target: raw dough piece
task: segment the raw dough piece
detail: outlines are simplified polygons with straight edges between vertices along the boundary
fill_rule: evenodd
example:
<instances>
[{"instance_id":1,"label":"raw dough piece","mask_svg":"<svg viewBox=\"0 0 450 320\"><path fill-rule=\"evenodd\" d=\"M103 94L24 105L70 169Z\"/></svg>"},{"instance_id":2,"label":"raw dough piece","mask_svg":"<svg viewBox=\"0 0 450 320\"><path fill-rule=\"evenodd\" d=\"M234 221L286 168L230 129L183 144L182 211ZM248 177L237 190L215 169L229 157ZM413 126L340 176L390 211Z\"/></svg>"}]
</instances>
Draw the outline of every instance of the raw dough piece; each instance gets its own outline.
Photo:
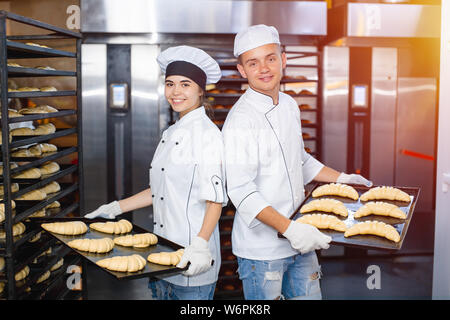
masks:
<instances>
[{"instance_id":1,"label":"raw dough piece","mask_svg":"<svg viewBox=\"0 0 450 320\"><path fill-rule=\"evenodd\" d=\"M46 280L50 277L50 272L48 269L45 273L40 276L36 282L36 284L40 283Z\"/></svg>"},{"instance_id":2,"label":"raw dough piece","mask_svg":"<svg viewBox=\"0 0 450 320\"><path fill-rule=\"evenodd\" d=\"M16 236L20 235L24 233L26 229L25 225L21 222L18 223L13 225L12 229L13 233L13 237ZM6 236L6 234L4 230L0 230L0 239L4 239Z\"/></svg>"},{"instance_id":3,"label":"raw dough piece","mask_svg":"<svg viewBox=\"0 0 450 320\"><path fill-rule=\"evenodd\" d=\"M33 132L34 135L46 135L51 134L56 132L56 127L51 123L46 123L48 124L43 124L38 126Z\"/></svg>"},{"instance_id":4,"label":"raw dough piece","mask_svg":"<svg viewBox=\"0 0 450 320\"><path fill-rule=\"evenodd\" d=\"M45 92L51 92L56 91L58 90L54 87L52 86L44 86L46 87L42 87L41 86L40 91Z\"/></svg>"},{"instance_id":5,"label":"raw dough piece","mask_svg":"<svg viewBox=\"0 0 450 320\"><path fill-rule=\"evenodd\" d=\"M375 215L388 216L401 219L406 219L406 214L396 206L396 205L384 202L368 202L357 210L354 216L356 218L367 216L373 214Z\"/></svg>"},{"instance_id":6,"label":"raw dough piece","mask_svg":"<svg viewBox=\"0 0 450 320\"><path fill-rule=\"evenodd\" d=\"M36 114L49 113L58 112L58 110L48 105L40 105L33 108L24 108L20 110L19 109L19 113L23 115L26 114Z\"/></svg>"},{"instance_id":7,"label":"raw dough piece","mask_svg":"<svg viewBox=\"0 0 450 320\"><path fill-rule=\"evenodd\" d=\"M42 149L40 145L41 144L38 144L34 145L28 148L29 153L34 157L39 156L42 154Z\"/></svg>"},{"instance_id":8,"label":"raw dough piece","mask_svg":"<svg viewBox=\"0 0 450 320\"><path fill-rule=\"evenodd\" d=\"M34 68L38 69L47 70L56 70L55 68L48 66L37 66Z\"/></svg>"},{"instance_id":9,"label":"raw dough piece","mask_svg":"<svg viewBox=\"0 0 450 320\"><path fill-rule=\"evenodd\" d=\"M109 222L98 222L90 224L89 227L94 230L106 233L113 234L118 234L127 233L131 231L132 229L132 224L128 221L124 219L122 219L117 222L107 221Z\"/></svg>"},{"instance_id":10,"label":"raw dough piece","mask_svg":"<svg viewBox=\"0 0 450 320\"><path fill-rule=\"evenodd\" d=\"M39 88L33 87L23 87L16 89L20 92L36 91L40 91Z\"/></svg>"},{"instance_id":11,"label":"raw dough piece","mask_svg":"<svg viewBox=\"0 0 450 320\"><path fill-rule=\"evenodd\" d=\"M53 144L47 143L41 143L40 145L43 153L52 152L54 152L58 150L57 146Z\"/></svg>"},{"instance_id":12,"label":"raw dough piece","mask_svg":"<svg viewBox=\"0 0 450 320\"><path fill-rule=\"evenodd\" d=\"M10 130L9 135L9 141L11 144L12 140L12 134ZM2 136L0 133L0 145L2 145Z\"/></svg>"},{"instance_id":13,"label":"raw dough piece","mask_svg":"<svg viewBox=\"0 0 450 320\"><path fill-rule=\"evenodd\" d=\"M61 190L59 183L55 181L54 181L50 183L41 188L40 190L44 191L47 195L53 193L57 192Z\"/></svg>"},{"instance_id":14,"label":"raw dough piece","mask_svg":"<svg viewBox=\"0 0 450 320\"><path fill-rule=\"evenodd\" d=\"M109 258L104 259L97 261L97 265L112 271L127 272L136 272L141 270L145 268L146 262L144 258L137 254L135 254L128 256L117 256Z\"/></svg>"},{"instance_id":15,"label":"raw dough piece","mask_svg":"<svg viewBox=\"0 0 450 320\"><path fill-rule=\"evenodd\" d=\"M295 220L296 222L308 224L312 225L320 229L331 229L342 232L345 232L347 228L346 227L345 223L335 216L323 214L307 214Z\"/></svg>"},{"instance_id":16,"label":"raw dough piece","mask_svg":"<svg viewBox=\"0 0 450 320\"><path fill-rule=\"evenodd\" d=\"M8 109L8 118L20 117L23 116L23 115L19 113L19 112L14 109ZM1 111L0 113L0 120L1 118Z\"/></svg>"},{"instance_id":17,"label":"raw dough piece","mask_svg":"<svg viewBox=\"0 0 450 320\"><path fill-rule=\"evenodd\" d=\"M112 239L108 238L104 238L100 239L76 239L71 241L66 244L72 248L77 249L81 251L83 251L95 253L104 253L108 252L112 250L114 246L114 242Z\"/></svg>"},{"instance_id":18,"label":"raw dough piece","mask_svg":"<svg viewBox=\"0 0 450 320\"><path fill-rule=\"evenodd\" d=\"M29 192L28 192L17 198L15 199L18 200L30 201L39 200L44 200L47 196L47 194L43 191L40 189L36 189Z\"/></svg>"},{"instance_id":19,"label":"raw dough piece","mask_svg":"<svg viewBox=\"0 0 450 320\"><path fill-rule=\"evenodd\" d=\"M14 162L10 162L10 169L14 169L18 167L18 165ZM0 165L0 175L3 175L3 165Z\"/></svg>"},{"instance_id":20,"label":"raw dough piece","mask_svg":"<svg viewBox=\"0 0 450 320\"><path fill-rule=\"evenodd\" d=\"M45 175L54 173L59 171L60 170L60 166L55 162L46 162L45 164L40 167L39 168L40 171L42 175Z\"/></svg>"},{"instance_id":21,"label":"raw dough piece","mask_svg":"<svg viewBox=\"0 0 450 320\"><path fill-rule=\"evenodd\" d=\"M26 45L39 47L44 48L51 48L45 45L41 45L36 43L28 42L24 44L26 44Z\"/></svg>"},{"instance_id":22,"label":"raw dough piece","mask_svg":"<svg viewBox=\"0 0 450 320\"><path fill-rule=\"evenodd\" d=\"M113 243L123 246L141 248L156 244L158 240L157 236L151 233L144 233L142 234L128 235L115 238Z\"/></svg>"},{"instance_id":23,"label":"raw dough piece","mask_svg":"<svg viewBox=\"0 0 450 320\"><path fill-rule=\"evenodd\" d=\"M15 274L15 281L20 281L27 277L29 275L30 269L28 266L25 266L24 268Z\"/></svg>"},{"instance_id":24,"label":"raw dough piece","mask_svg":"<svg viewBox=\"0 0 450 320\"><path fill-rule=\"evenodd\" d=\"M149 255L147 259L148 261L156 264L167 265L176 265L179 263L184 252L184 249L179 249L179 250L172 252L167 252L153 253Z\"/></svg>"},{"instance_id":25,"label":"raw dough piece","mask_svg":"<svg viewBox=\"0 0 450 320\"><path fill-rule=\"evenodd\" d=\"M20 64L12 62L7 62L7 66L16 67L24 67L20 65Z\"/></svg>"},{"instance_id":26,"label":"raw dough piece","mask_svg":"<svg viewBox=\"0 0 450 320\"><path fill-rule=\"evenodd\" d=\"M378 221L366 221L359 223L355 224L349 228L347 230L343 236L348 237L353 236L359 234L370 234L379 236L384 237L392 241L396 242L400 242L400 236L396 229L392 226L388 224Z\"/></svg>"},{"instance_id":27,"label":"raw dough piece","mask_svg":"<svg viewBox=\"0 0 450 320\"><path fill-rule=\"evenodd\" d=\"M19 189L19 185L16 183L12 183L11 186L11 192L13 193L18 191ZM3 198L4 193L4 189L3 184L0 184L0 200L4 199Z\"/></svg>"},{"instance_id":28,"label":"raw dough piece","mask_svg":"<svg viewBox=\"0 0 450 320\"><path fill-rule=\"evenodd\" d=\"M33 243L37 241L41 238L41 233L43 232L38 232L37 234L33 236L29 241L28 239L28 242Z\"/></svg>"},{"instance_id":29,"label":"raw dough piece","mask_svg":"<svg viewBox=\"0 0 450 320\"><path fill-rule=\"evenodd\" d=\"M313 211L321 211L333 213L339 215L346 217L348 216L348 211L344 204L340 201L334 199L330 199L324 198L326 199L321 199L313 200L302 206L300 210L301 214L306 213Z\"/></svg>"},{"instance_id":30,"label":"raw dough piece","mask_svg":"<svg viewBox=\"0 0 450 320\"><path fill-rule=\"evenodd\" d=\"M0 257L0 272L3 271L5 265L5 261L3 257Z\"/></svg>"},{"instance_id":31,"label":"raw dough piece","mask_svg":"<svg viewBox=\"0 0 450 320\"><path fill-rule=\"evenodd\" d=\"M384 186L379 186L381 187L376 187L369 190L362 195L361 196L361 201L378 200L382 199L391 200L395 200L407 202L410 202L410 196L405 192L401 190L394 187Z\"/></svg>"},{"instance_id":32,"label":"raw dough piece","mask_svg":"<svg viewBox=\"0 0 450 320\"><path fill-rule=\"evenodd\" d=\"M318 197L326 195L333 195L350 198L350 199L357 200L359 196L358 195L357 191L352 187L344 184L336 183L329 183L331 184L326 184L319 187L314 190L312 194L313 197Z\"/></svg>"},{"instance_id":33,"label":"raw dough piece","mask_svg":"<svg viewBox=\"0 0 450 320\"><path fill-rule=\"evenodd\" d=\"M32 155L30 151L26 148L22 148L18 150L11 153L11 156L14 157L32 157Z\"/></svg>"},{"instance_id":34,"label":"raw dough piece","mask_svg":"<svg viewBox=\"0 0 450 320\"><path fill-rule=\"evenodd\" d=\"M88 228L87 227L85 223L81 221L71 221L67 222L61 222L47 223L41 224L41 226L44 230L55 233L65 235L78 235L86 233Z\"/></svg>"},{"instance_id":35,"label":"raw dough piece","mask_svg":"<svg viewBox=\"0 0 450 320\"><path fill-rule=\"evenodd\" d=\"M5 219L5 207L4 203L0 203L0 223L4 221ZM11 209L15 209L16 205L14 201L12 199L11 201Z\"/></svg>"},{"instance_id":36,"label":"raw dough piece","mask_svg":"<svg viewBox=\"0 0 450 320\"><path fill-rule=\"evenodd\" d=\"M59 202L60 201L55 201L51 203L44 208L46 209L59 208L61 206Z\"/></svg>"},{"instance_id":37,"label":"raw dough piece","mask_svg":"<svg viewBox=\"0 0 450 320\"><path fill-rule=\"evenodd\" d=\"M51 267L50 271L54 271L58 269L62 266L64 262L64 258L61 258L56 264Z\"/></svg>"},{"instance_id":38,"label":"raw dough piece","mask_svg":"<svg viewBox=\"0 0 450 320\"><path fill-rule=\"evenodd\" d=\"M30 218L33 217L44 217L46 212L45 209L46 208L43 208L39 210L34 212L29 216Z\"/></svg>"},{"instance_id":39,"label":"raw dough piece","mask_svg":"<svg viewBox=\"0 0 450 320\"><path fill-rule=\"evenodd\" d=\"M13 176L14 179L37 179L41 177L41 173L39 169L35 168L30 168L32 169L25 170L18 174Z\"/></svg>"},{"instance_id":40,"label":"raw dough piece","mask_svg":"<svg viewBox=\"0 0 450 320\"><path fill-rule=\"evenodd\" d=\"M34 130L30 128L26 127L21 127L23 128L16 128L11 130L10 132L12 136L29 136L34 135Z\"/></svg>"}]
</instances>

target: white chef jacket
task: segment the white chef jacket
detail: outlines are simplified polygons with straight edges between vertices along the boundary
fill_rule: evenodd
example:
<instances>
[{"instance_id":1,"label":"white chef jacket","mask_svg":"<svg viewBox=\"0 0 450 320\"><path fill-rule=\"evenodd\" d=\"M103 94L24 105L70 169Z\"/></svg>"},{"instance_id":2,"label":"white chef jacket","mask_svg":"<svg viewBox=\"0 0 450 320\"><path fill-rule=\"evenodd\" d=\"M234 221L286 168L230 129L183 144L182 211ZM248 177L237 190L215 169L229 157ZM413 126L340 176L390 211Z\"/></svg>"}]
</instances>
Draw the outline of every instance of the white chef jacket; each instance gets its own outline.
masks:
<instances>
[{"instance_id":1,"label":"white chef jacket","mask_svg":"<svg viewBox=\"0 0 450 320\"><path fill-rule=\"evenodd\" d=\"M185 115L178 121L163 132L161 140L155 152L150 168L150 187L152 192L154 219L154 233L184 247L188 246L201 229L206 209L206 200L221 203L224 207L228 201L225 189L225 182L223 141L221 133L217 126L207 117L204 107L200 107ZM195 276L189 277L180 274L163 278L167 281L177 285L188 286L197 286L210 284L216 281L221 263L219 233L217 225L209 241L209 246L214 262L213 267L206 272Z\"/></svg>"},{"instance_id":2,"label":"white chef jacket","mask_svg":"<svg viewBox=\"0 0 450 320\"><path fill-rule=\"evenodd\" d=\"M284 258L297 254L296 250L292 248L288 240L278 238L276 230L255 218L257 214L267 206L271 206L284 216L289 217L305 198L304 185L310 182L319 172L323 168L322 164L305 151L303 142L299 107L295 100L288 95L280 92L278 105L274 105L271 97L248 88L229 112L222 131L224 139L227 182L228 195L236 208L236 213L233 225L232 236L232 251L234 255L248 259L261 260L271 260Z\"/></svg>"}]
</instances>

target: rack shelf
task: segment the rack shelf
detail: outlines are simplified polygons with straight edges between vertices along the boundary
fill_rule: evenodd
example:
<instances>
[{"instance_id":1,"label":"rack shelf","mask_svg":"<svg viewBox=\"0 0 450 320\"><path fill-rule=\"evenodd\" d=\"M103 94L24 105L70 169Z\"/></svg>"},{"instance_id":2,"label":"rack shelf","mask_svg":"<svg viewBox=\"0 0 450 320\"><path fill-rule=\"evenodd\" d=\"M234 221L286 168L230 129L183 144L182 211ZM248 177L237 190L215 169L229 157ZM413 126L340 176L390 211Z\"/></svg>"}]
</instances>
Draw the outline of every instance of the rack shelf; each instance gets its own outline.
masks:
<instances>
[{"instance_id":1,"label":"rack shelf","mask_svg":"<svg viewBox=\"0 0 450 320\"><path fill-rule=\"evenodd\" d=\"M38 284L36 283L40 276L47 272L60 258L69 255L69 251L53 238L45 238L46 234L40 227L37 218L29 218L34 213L44 208L46 220L53 217L63 217L69 214L78 215L82 212L84 204L81 147L81 123L80 119L82 110L81 101L81 34L8 12L0 10L0 86L1 126L2 142L0 149L2 155L3 173L0 177L0 183L3 188L3 198L0 202L4 207L5 219L0 224L0 228L6 236L0 240L0 254L5 260L5 268L0 275L0 281L6 284L0 299L33 299L77 297L80 293L59 292L55 290L66 275L67 263L60 269L52 273L50 278ZM57 112L38 114L30 114L17 117L8 117L9 99L14 98L37 99L57 96L58 100L75 96L76 102L72 109L62 109ZM57 128L55 133L36 136L15 136L8 140L12 124L20 125L22 123L63 117L68 116L77 117L76 127L68 128ZM39 77L44 84L48 77L53 77L51 82L64 77L73 77L76 81L76 88L56 91L8 91L8 79L13 78L19 83L24 79ZM48 142L53 139L76 134L70 147L58 147L57 151L33 157L13 157L12 152L17 148L39 143ZM53 70L7 65L9 59L46 59L49 58L61 58L74 59L76 63L76 70ZM49 161L70 161L59 164L60 170L52 174L46 175L38 179L15 179L17 174L29 169L38 167ZM36 28L40 32L52 32L52 34L39 34L27 36L6 36L6 20L10 20ZM46 199L33 201L16 200L21 195L41 188L54 181L58 182L61 188L58 192L48 194ZM60 50L38 45L30 45L28 41L48 40L57 41L60 39L71 40L76 52ZM14 274L28 265L31 273L20 283L16 283ZM12 232L13 224L22 223L27 227L23 234L14 236ZM56 201L60 201L60 207L51 209L45 207ZM41 239L34 243L28 241L41 232ZM51 256L39 257L50 248L54 251ZM19 190L12 193L12 183L19 184ZM19 166L11 169L10 162L16 162ZM15 201L16 207L12 209L10 200ZM67 155L77 160L69 159L63 160ZM38 256L39 263L33 263ZM80 263L72 259L70 263Z\"/></svg>"}]
</instances>

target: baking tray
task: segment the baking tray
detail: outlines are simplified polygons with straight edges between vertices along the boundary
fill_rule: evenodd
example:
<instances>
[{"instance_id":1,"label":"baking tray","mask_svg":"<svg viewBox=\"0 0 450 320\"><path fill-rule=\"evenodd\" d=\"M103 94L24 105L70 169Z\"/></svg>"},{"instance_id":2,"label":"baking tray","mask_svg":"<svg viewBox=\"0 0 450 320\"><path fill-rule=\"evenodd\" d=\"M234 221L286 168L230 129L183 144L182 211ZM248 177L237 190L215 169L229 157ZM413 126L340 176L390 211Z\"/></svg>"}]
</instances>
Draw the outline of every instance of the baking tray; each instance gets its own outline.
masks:
<instances>
[{"instance_id":1,"label":"baking tray","mask_svg":"<svg viewBox=\"0 0 450 320\"><path fill-rule=\"evenodd\" d=\"M184 268L178 268L174 266L167 266L151 263L147 261L148 254L162 252L172 252L184 247L157 235L158 239L158 244L144 248L139 248L125 247L117 245L110 252L102 254L84 252L69 247L67 243L72 240L85 238L92 239L109 238L113 239L123 235L113 235L89 229L84 235L71 236L61 235L47 231L47 232L87 260L119 280L127 280L148 277L163 276L176 274L188 269L188 265ZM111 271L96 265L96 262L102 259L118 256L132 255L133 254L140 254L147 262L145 268L137 272L119 272ZM33 221L39 224L43 223L67 221L82 221L88 225L95 222L118 221L116 220L95 218L91 219L80 217L63 217L61 218L36 218ZM126 234L146 233L150 232L134 224L131 232Z\"/></svg>"},{"instance_id":2,"label":"baking tray","mask_svg":"<svg viewBox=\"0 0 450 320\"><path fill-rule=\"evenodd\" d=\"M296 211L291 215L290 219L295 220L303 215L300 212L300 208L305 204L313 200L327 198L335 199L340 201L345 205L348 210L348 217L343 217L334 215L345 223L348 228L356 223L371 220L380 221L391 225L400 233L400 241L396 243L383 237L372 235L356 235L348 238L344 237L344 232L339 232L334 230L324 229L320 229L321 232L332 237L332 240L330 244L361 248L362 249L368 249L394 251L400 250L407 233L408 227L412 218L420 192L420 187L408 187L394 186L397 188L409 194L411 199L409 203L400 201L380 200L372 200L386 202L397 205L399 209L406 213L406 219L401 219L375 215L370 215L356 219L354 216L355 212L366 203L359 199L356 201L349 198L345 198L337 196L324 196L317 198L312 198L312 192L318 187L327 183L317 183L309 193ZM347 184L355 188L360 196L368 190L378 186L367 187L359 185ZM322 213L326 212L314 211L307 214ZM284 238L279 232L278 236ZM332 213L325 213L332 215Z\"/></svg>"}]
</instances>

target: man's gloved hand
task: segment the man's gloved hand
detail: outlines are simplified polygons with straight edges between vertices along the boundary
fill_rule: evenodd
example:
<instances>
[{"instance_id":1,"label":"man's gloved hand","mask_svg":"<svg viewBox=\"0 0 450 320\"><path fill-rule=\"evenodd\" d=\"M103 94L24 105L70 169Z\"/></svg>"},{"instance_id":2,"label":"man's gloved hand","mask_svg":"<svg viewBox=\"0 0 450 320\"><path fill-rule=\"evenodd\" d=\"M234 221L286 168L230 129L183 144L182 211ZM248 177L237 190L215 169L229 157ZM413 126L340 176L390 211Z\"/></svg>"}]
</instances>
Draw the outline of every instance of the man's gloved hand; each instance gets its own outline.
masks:
<instances>
[{"instance_id":1,"label":"man's gloved hand","mask_svg":"<svg viewBox=\"0 0 450 320\"><path fill-rule=\"evenodd\" d=\"M122 211L118 202L119 201L113 201L113 202L100 206L99 208L94 211L90 213L85 215L85 217L90 219L100 217L109 219L113 219L118 215L122 214Z\"/></svg>"},{"instance_id":2,"label":"man's gloved hand","mask_svg":"<svg viewBox=\"0 0 450 320\"><path fill-rule=\"evenodd\" d=\"M354 184L363 185L367 187L371 187L373 184L372 182L357 174L351 174L341 173L338 178L336 182L346 184Z\"/></svg>"},{"instance_id":3,"label":"man's gloved hand","mask_svg":"<svg viewBox=\"0 0 450 320\"><path fill-rule=\"evenodd\" d=\"M292 221L291 222L286 230L283 234L290 242L292 247L297 250L302 254L304 254L314 250L327 249L329 248L329 243L332 239L331 237L326 235L321 232L315 227L311 225Z\"/></svg>"},{"instance_id":4,"label":"man's gloved hand","mask_svg":"<svg viewBox=\"0 0 450 320\"><path fill-rule=\"evenodd\" d=\"M182 257L177 267L184 268L189 261L190 263L189 269L182 273L187 276L193 276L207 271L211 266L212 261L212 257L209 248L208 242L204 239L198 236L192 240L191 245L186 248Z\"/></svg>"}]
</instances>

